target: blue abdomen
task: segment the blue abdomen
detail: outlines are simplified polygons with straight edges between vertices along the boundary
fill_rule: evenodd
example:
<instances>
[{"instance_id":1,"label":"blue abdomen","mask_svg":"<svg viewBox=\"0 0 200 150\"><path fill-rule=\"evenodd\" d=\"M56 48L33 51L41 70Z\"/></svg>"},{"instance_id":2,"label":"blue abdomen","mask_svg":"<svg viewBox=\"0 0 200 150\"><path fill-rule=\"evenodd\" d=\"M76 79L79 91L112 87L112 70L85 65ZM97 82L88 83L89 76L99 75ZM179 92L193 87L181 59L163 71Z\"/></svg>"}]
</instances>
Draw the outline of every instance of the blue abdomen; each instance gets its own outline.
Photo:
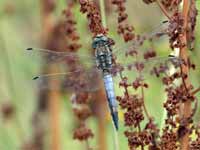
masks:
<instances>
[{"instance_id":1,"label":"blue abdomen","mask_svg":"<svg viewBox=\"0 0 200 150\"><path fill-rule=\"evenodd\" d=\"M110 110L114 124L117 130L118 130L118 116L117 103L114 90L114 86L113 79L111 74L106 74L108 75L104 75L104 83L106 92L107 98L109 105Z\"/></svg>"}]
</instances>

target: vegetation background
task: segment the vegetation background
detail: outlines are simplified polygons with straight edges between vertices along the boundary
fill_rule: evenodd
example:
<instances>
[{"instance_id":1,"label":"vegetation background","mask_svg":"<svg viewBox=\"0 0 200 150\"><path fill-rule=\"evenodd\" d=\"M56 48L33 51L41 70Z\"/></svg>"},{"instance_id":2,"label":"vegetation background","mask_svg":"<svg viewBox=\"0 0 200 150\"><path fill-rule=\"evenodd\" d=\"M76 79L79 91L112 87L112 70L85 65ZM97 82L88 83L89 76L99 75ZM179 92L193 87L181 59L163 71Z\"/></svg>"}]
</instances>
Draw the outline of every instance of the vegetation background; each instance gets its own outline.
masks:
<instances>
[{"instance_id":1,"label":"vegetation background","mask_svg":"<svg viewBox=\"0 0 200 150\"><path fill-rule=\"evenodd\" d=\"M32 120L34 112L37 106L37 87L32 83L32 78L36 73L40 72L41 64L30 57L25 50L28 47L42 47L41 33L44 32L42 12L42 1L38 0L28 0L24 1L20 0L0 0L0 83L0 105L1 109L0 124L0 150L20 150L23 144L31 139L33 131ZM128 1L126 5L129 16L129 23L133 24L137 33L144 33L152 30L164 20L165 20L160 9L156 4L146 5L142 1L136 0L138 1ZM60 140L61 150L73 149L76 150L82 149L85 144L73 139L73 131L75 122L69 97L67 94L61 95L59 108L60 124ZM151 87L145 94L148 100L146 104L151 115L155 117L157 123L160 127L162 124L164 111L162 105L165 99L163 92L164 89L160 81L153 78L149 80ZM85 47L90 47L92 40L92 36L88 31L86 15L81 14L79 10L79 4L76 4L73 10L77 24L78 22L77 28L80 34L81 39L81 44ZM107 25L109 29L109 36L113 38L116 43L116 47L124 45L121 38L118 36L116 31L117 19L114 6L108 4L110 0L106 1L106 5L109 5L107 13ZM108 149L113 149L113 133L111 121L109 117L109 112L105 117L106 121L105 128L105 144ZM153 42L155 48L159 55L166 56L171 52L167 38L163 38ZM62 12L67 6L66 0L56 0L55 8L51 15L54 24L57 22L63 17ZM193 61L199 66L200 50L200 22L198 17L197 23L195 48L191 55ZM90 146L98 148L98 135L101 131L98 127L98 122L96 117L91 117L88 122L88 126L94 131L94 137L90 142ZM123 125L123 120L121 117L120 122L120 129L118 134L120 149L127 149L127 141L123 133L125 128ZM6 119L2 111L6 104L13 105L15 113L11 119ZM191 73L191 79L196 87L198 87L200 82L200 71L198 68L197 71ZM123 92L118 87L118 83L116 79L116 92L118 96ZM199 108L194 121L198 122L200 113ZM89 50L81 49L80 53L89 53ZM50 126L47 123L46 129L49 131ZM200 9L200 2L197 2L198 9ZM47 143L50 143L47 137ZM130 77L132 74L128 74Z\"/></svg>"}]
</instances>

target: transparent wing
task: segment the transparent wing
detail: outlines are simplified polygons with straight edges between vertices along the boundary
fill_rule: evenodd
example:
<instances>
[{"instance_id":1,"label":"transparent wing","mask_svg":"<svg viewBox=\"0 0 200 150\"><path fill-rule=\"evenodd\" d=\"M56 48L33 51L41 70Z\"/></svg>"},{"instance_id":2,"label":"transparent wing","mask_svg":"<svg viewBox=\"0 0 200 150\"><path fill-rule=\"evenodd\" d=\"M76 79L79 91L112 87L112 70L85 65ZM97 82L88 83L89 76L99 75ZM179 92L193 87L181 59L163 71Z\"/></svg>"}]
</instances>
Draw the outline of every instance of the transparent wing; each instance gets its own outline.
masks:
<instances>
[{"instance_id":1,"label":"transparent wing","mask_svg":"<svg viewBox=\"0 0 200 150\"><path fill-rule=\"evenodd\" d=\"M144 40L148 40L158 37L160 37L167 34L167 31L168 21L164 21L152 30L148 32L142 34L133 41L132 41L128 43L123 46L119 46L117 45L113 47L113 54L118 57L119 56L125 54L131 49L134 48L136 48L142 45L144 41Z\"/></svg>"},{"instance_id":2,"label":"transparent wing","mask_svg":"<svg viewBox=\"0 0 200 150\"><path fill-rule=\"evenodd\" d=\"M62 89L64 89L76 91L94 91L99 89L99 82L101 78L101 74L97 68L92 67L90 67L95 65L95 57L76 53L70 52L58 52L46 49L28 48L27 51L28 49L30 55L36 55L43 56L44 59L45 57L45 63L54 63L58 64L58 68L63 68L59 72L51 74L41 75L34 78L34 83L38 85L40 89L58 90L57 89L59 88L55 86L50 83L54 83L58 82ZM132 63L127 63L120 66L121 65L114 65L112 71L113 75L116 75L121 69L125 68L129 68L129 70L133 70L138 71L138 64L135 62L130 62ZM140 46L140 40L138 40L128 45L124 46L113 51L115 55L119 55L124 54L130 50L126 47ZM82 64L77 68L72 71L67 71L66 73L66 68L68 68L68 65L75 63ZM165 60L163 59L158 58L160 59L155 59L142 62L145 64L154 64ZM157 30L160 28L157 28L156 31L151 32L151 34L144 34L141 39L154 37L156 33L157 34L158 34ZM140 73L147 72L148 72L149 68L147 66L147 69L142 69ZM89 64L89 69L85 69L84 65L88 66Z\"/></svg>"},{"instance_id":3,"label":"transparent wing","mask_svg":"<svg viewBox=\"0 0 200 150\"><path fill-rule=\"evenodd\" d=\"M68 61L80 61L85 62L88 64L94 63L95 59L95 57L91 55L87 54L83 54L70 52L63 52L50 50L46 49L32 48L27 48L28 54L33 55L43 56L48 63L55 63L62 62L66 63ZM113 49L113 53L116 57L117 56L124 54L132 47L136 47L140 46L144 39L150 39L156 36L157 35L162 35L166 33L164 27L166 24L167 26L167 21L163 21L161 24L156 27L152 31L145 33L140 36L140 38L136 38L136 40L125 45L121 46L116 45Z\"/></svg>"},{"instance_id":4,"label":"transparent wing","mask_svg":"<svg viewBox=\"0 0 200 150\"><path fill-rule=\"evenodd\" d=\"M69 52L63 52L50 50L46 49L32 48L28 48L25 50L27 50L29 55L34 56L41 56L46 59L44 60L47 61L49 63L60 63L60 62L64 63L68 63L68 61L84 61L88 63L91 62L92 64L95 60L95 57L87 55L88 54L84 54Z\"/></svg>"},{"instance_id":5,"label":"transparent wing","mask_svg":"<svg viewBox=\"0 0 200 150\"><path fill-rule=\"evenodd\" d=\"M122 64L115 64L112 69L112 73L114 76L122 71L129 71L138 76L138 75L144 78L145 78L145 75L154 75L158 77L162 74L164 73L165 74L169 72L172 67L176 69L180 67L180 66L183 62L181 59L172 55L170 55L166 57L162 57L150 58L146 60L140 60L136 61L136 60L126 64L120 65Z\"/></svg>"},{"instance_id":6,"label":"transparent wing","mask_svg":"<svg viewBox=\"0 0 200 150\"><path fill-rule=\"evenodd\" d=\"M102 76L100 71L96 68L85 69L81 67L80 68L76 68L76 70L72 72L59 72L51 74L45 74L33 77L33 84L37 84L35 85L41 90L45 89L48 90L70 91L77 92L93 92L99 89L100 87L100 83Z\"/></svg>"},{"instance_id":7,"label":"transparent wing","mask_svg":"<svg viewBox=\"0 0 200 150\"><path fill-rule=\"evenodd\" d=\"M143 43L145 39L148 40L168 34L167 33L167 31L168 21L165 21L156 27L151 31L143 34L138 38L131 42L126 44L126 45L121 47L117 46L117 48L113 48L113 55L117 57L117 62L120 62L118 63L113 65L113 67L112 72L114 76L118 73L124 70L131 70L135 72L135 74L140 73L142 76L142 74L146 74L152 72L153 75L153 73L152 69L154 68L155 71L157 71L154 67L159 68L160 73L163 69L163 72L168 70L168 68L174 64L172 64L172 60L178 60L178 58L173 56L169 57L168 56L164 57L155 57L155 56L146 60L144 59L145 55L140 51L138 51L138 49ZM139 67L143 67L143 69L141 68Z\"/></svg>"},{"instance_id":8,"label":"transparent wing","mask_svg":"<svg viewBox=\"0 0 200 150\"><path fill-rule=\"evenodd\" d=\"M50 73L48 71L42 75L37 76L33 78L34 80L33 84L35 84L41 89L56 90L60 89L59 90L63 89L71 91L83 91L87 92L91 91L95 91L99 89L99 85L98 83L100 80L101 73L100 72L95 66L95 61L94 57L71 52L57 52L50 50L44 49L40 49L28 48L28 53L32 56L30 56L33 62L36 57L36 61L38 64L37 60L39 57L39 60L42 55L42 64L47 64L47 66L53 65L57 68ZM49 83L57 83L60 85L59 88Z\"/></svg>"}]
</instances>

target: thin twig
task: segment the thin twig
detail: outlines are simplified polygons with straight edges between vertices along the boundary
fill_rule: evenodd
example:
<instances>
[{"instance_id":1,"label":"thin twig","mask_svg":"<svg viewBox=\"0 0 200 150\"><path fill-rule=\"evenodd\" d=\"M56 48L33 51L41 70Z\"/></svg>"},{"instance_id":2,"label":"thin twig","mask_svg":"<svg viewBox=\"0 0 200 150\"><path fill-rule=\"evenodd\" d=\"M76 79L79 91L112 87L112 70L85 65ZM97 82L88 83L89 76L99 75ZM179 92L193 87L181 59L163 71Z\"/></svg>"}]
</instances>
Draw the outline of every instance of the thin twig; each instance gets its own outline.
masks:
<instances>
[{"instance_id":1,"label":"thin twig","mask_svg":"<svg viewBox=\"0 0 200 150\"><path fill-rule=\"evenodd\" d=\"M199 91L200 93L200 87L198 88L192 92L192 95L194 95L198 93Z\"/></svg>"},{"instance_id":2,"label":"thin twig","mask_svg":"<svg viewBox=\"0 0 200 150\"><path fill-rule=\"evenodd\" d=\"M143 107L144 111L149 121L151 118L147 110L144 100L144 87L142 85L141 90L142 95Z\"/></svg>"},{"instance_id":3,"label":"thin twig","mask_svg":"<svg viewBox=\"0 0 200 150\"><path fill-rule=\"evenodd\" d=\"M106 28L107 27L106 20L105 6L105 4L104 0L100 0L100 2L99 0L100 4L101 18L103 27Z\"/></svg>"},{"instance_id":4,"label":"thin twig","mask_svg":"<svg viewBox=\"0 0 200 150\"><path fill-rule=\"evenodd\" d=\"M172 19L171 18L167 11L163 5L160 1L161 0L156 0L157 3L160 8L165 15L168 19Z\"/></svg>"}]
</instances>

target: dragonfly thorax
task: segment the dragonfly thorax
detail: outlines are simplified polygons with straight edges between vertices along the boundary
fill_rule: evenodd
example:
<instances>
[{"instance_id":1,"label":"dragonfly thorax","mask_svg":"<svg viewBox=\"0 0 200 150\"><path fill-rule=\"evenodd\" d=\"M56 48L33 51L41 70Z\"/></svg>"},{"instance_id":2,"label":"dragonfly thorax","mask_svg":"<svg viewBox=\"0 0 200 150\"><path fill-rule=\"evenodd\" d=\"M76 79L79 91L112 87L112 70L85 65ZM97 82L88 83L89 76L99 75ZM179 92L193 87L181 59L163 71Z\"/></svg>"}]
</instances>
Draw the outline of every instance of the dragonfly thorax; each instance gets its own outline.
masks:
<instances>
[{"instance_id":1,"label":"dragonfly thorax","mask_svg":"<svg viewBox=\"0 0 200 150\"><path fill-rule=\"evenodd\" d=\"M110 72L110 70L112 66L112 51L107 37L101 34L99 35L97 35L94 39L93 43L93 47L95 50L95 54L97 67L103 71L104 73L109 72Z\"/></svg>"}]
</instances>

